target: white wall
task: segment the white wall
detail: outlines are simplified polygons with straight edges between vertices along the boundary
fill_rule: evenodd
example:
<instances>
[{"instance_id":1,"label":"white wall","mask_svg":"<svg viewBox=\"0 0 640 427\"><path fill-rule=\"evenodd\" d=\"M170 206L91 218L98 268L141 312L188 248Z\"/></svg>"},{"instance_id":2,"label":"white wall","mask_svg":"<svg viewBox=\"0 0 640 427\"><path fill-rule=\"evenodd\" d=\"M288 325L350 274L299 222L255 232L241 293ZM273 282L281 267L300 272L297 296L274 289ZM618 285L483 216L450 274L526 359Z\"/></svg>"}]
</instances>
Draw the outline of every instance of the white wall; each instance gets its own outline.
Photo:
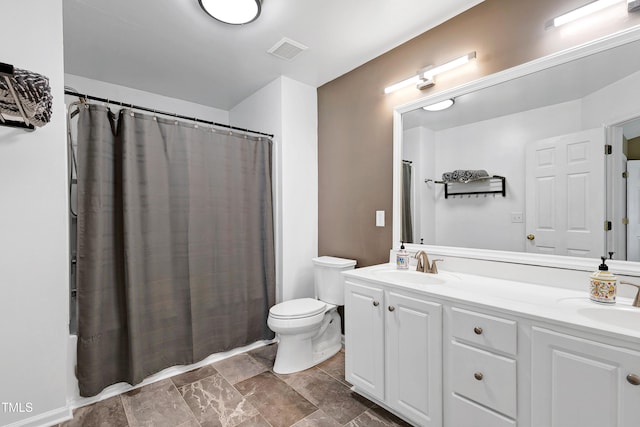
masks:
<instances>
[{"instance_id":1,"label":"white wall","mask_svg":"<svg viewBox=\"0 0 640 427\"><path fill-rule=\"evenodd\" d=\"M278 278L279 292L279 301L314 295L312 258L317 256L317 221L318 217L317 168L317 89L282 76L239 104L230 111L230 120L233 125L274 133L274 147L276 170L281 173L276 178L276 197L280 209L276 213L276 249L281 273Z\"/></svg>"},{"instance_id":2,"label":"white wall","mask_svg":"<svg viewBox=\"0 0 640 427\"><path fill-rule=\"evenodd\" d=\"M65 130L62 11L62 0L3 0L2 5L2 31L12 35L2 43L0 61L45 75L49 78L54 100L52 122L30 133L23 130L0 127L0 257L0 315L2 351L0 359L0 425L46 425L55 423L70 415L66 402L66 370L68 323L68 267L67 161ZM22 412L10 412L3 403L22 404Z\"/></svg>"},{"instance_id":3,"label":"white wall","mask_svg":"<svg viewBox=\"0 0 640 427\"><path fill-rule=\"evenodd\" d=\"M640 117L640 71L639 71L597 91L587 96L582 99L583 119L583 129L588 129L601 126L614 124L634 118Z\"/></svg>"},{"instance_id":4,"label":"white wall","mask_svg":"<svg viewBox=\"0 0 640 427\"><path fill-rule=\"evenodd\" d=\"M183 100L168 97L132 88L96 80L90 79L84 77L66 73L65 76L65 85L70 87L80 93L123 102L150 108L154 108L158 110L196 118L223 124L229 124L229 114L227 111ZM119 106L112 106L113 111L117 111Z\"/></svg>"}]
</instances>

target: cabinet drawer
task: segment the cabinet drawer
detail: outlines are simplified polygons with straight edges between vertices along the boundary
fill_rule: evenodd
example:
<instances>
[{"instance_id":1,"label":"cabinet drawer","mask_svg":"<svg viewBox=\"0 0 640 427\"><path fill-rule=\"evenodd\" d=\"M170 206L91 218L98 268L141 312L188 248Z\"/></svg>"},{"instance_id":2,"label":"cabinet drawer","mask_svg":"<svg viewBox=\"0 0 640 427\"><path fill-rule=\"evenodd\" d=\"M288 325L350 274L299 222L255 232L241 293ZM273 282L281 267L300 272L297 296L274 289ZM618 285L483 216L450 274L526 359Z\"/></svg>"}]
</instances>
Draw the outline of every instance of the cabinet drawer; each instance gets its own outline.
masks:
<instances>
[{"instance_id":1,"label":"cabinet drawer","mask_svg":"<svg viewBox=\"0 0 640 427\"><path fill-rule=\"evenodd\" d=\"M516 422L499 414L455 394L451 395L451 413L447 420L446 425L449 427L516 427Z\"/></svg>"},{"instance_id":2,"label":"cabinet drawer","mask_svg":"<svg viewBox=\"0 0 640 427\"><path fill-rule=\"evenodd\" d=\"M516 364L515 360L497 355L453 341L451 345L452 354L451 377L451 385L454 392L497 411L510 417L516 418Z\"/></svg>"},{"instance_id":3,"label":"cabinet drawer","mask_svg":"<svg viewBox=\"0 0 640 427\"><path fill-rule=\"evenodd\" d=\"M517 323L514 321L465 310L453 307L452 310L452 334L455 338L466 341L470 343L509 354L515 355L517 350Z\"/></svg>"}]
</instances>

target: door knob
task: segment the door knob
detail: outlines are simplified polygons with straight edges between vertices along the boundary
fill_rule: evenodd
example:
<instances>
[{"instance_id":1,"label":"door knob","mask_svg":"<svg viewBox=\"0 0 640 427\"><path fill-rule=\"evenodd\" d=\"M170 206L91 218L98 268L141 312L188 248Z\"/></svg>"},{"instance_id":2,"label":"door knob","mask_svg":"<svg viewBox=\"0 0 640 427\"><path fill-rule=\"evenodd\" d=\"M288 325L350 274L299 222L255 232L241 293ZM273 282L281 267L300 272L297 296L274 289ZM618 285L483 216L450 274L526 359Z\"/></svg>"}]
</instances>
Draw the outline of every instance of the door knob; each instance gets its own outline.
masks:
<instances>
[{"instance_id":1,"label":"door knob","mask_svg":"<svg viewBox=\"0 0 640 427\"><path fill-rule=\"evenodd\" d=\"M388 309L391 313L392 312L395 310L395 307L393 306L389 306Z\"/></svg>"},{"instance_id":2,"label":"door knob","mask_svg":"<svg viewBox=\"0 0 640 427\"><path fill-rule=\"evenodd\" d=\"M474 333L478 335L481 335L483 333L483 329L480 327L475 327L474 329Z\"/></svg>"},{"instance_id":3,"label":"door knob","mask_svg":"<svg viewBox=\"0 0 640 427\"><path fill-rule=\"evenodd\" d=\"M483 380L483 374L479 372L475 372L477 373L474 373L474 378L479 381Z\"/></svg>"},{"instance_id":4,"label":"door knob","mask_svg":"<svg viewBox=\"0 0 640 427\"><path fill-rule=\"evenodd\" d=\"M379 307L379 302L376 300L373 301L373 306L377 307L378 305Z\"/></svg>"},{"instance_id":5,"label":"door knob","mask_svg":"<svg viewBox=\"0 0 640 427\"><path fill-rule=\"evenodd\" d=\"M528 240L533 241L535 239L535 235L531 234L528 234L527 237Z\"/></svg>"},{"instance_id":6,"label":"door knob","mask_svg":"<svg viewBox=\"0 0 640 427\"><path fill-rule=\"evenodd\" d=\"M635 374L629 374L626 378L629 383L636 386L640 385L640 376L639 376Z\"/></svg>"}]
</instances>

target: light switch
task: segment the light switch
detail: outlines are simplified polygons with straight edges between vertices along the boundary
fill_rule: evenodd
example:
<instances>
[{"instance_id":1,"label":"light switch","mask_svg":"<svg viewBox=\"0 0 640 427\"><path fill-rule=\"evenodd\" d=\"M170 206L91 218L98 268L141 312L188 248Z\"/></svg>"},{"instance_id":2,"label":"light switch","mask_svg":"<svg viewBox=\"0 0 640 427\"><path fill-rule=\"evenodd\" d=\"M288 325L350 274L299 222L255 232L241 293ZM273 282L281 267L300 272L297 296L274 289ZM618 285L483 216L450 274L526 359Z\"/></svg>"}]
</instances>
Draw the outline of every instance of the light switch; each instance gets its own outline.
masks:
<instances>
[{"instance_id":1,"label":"light switch","mask_svg":"<svg viewBox=\"0 0 640 427\"><path fill-rule=\"evenodd\" d=\"M381 210L377 211L376 212L376 226L379 227L384 227L385 225L385 211Z\"/></svg>"}]
</instances>

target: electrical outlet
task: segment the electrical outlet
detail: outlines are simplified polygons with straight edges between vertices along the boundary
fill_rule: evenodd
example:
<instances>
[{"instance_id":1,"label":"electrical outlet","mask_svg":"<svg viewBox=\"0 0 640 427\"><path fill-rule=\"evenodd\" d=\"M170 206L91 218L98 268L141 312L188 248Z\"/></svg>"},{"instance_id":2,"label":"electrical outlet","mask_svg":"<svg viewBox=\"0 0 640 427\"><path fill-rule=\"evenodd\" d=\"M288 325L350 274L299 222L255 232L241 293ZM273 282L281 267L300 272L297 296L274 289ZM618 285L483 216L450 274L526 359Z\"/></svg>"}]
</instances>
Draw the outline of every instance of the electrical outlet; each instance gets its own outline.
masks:
<instances>
[{"instance_id":1,"label":"electrical outlet","mask_svg":"<svg viewBox=\"0 0 640 427\"><path fill-rule=\"evenodd\" d=\"M524 221L524 216L522 212L512 212L511 215L511 222L514 223L523 223Z\"/></svg>"}]
</instances>

